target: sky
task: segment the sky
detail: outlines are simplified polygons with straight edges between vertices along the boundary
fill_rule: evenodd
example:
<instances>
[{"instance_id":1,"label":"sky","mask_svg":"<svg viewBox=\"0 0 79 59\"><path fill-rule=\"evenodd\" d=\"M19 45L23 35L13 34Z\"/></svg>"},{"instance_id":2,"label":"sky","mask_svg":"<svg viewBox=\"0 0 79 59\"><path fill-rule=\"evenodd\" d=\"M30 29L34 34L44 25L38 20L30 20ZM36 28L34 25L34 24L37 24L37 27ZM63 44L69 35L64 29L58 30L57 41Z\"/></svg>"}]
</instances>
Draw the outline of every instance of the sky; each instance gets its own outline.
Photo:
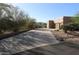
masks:
<instances>
[{"instance_id":1,"label":"sky","mask_svg":"<svg viewBox=\"0 0 79 59\"><path fill-rule=\"evenodd\" d=\"M28 15L36 19L37 22L47 22L49 20L54 20L56 18L64 16L74 16L78 11L79 13L79 3L15 3L17 4L13 4L18 7L26 13L30 14Z\"/></svg>"}]
</instances>

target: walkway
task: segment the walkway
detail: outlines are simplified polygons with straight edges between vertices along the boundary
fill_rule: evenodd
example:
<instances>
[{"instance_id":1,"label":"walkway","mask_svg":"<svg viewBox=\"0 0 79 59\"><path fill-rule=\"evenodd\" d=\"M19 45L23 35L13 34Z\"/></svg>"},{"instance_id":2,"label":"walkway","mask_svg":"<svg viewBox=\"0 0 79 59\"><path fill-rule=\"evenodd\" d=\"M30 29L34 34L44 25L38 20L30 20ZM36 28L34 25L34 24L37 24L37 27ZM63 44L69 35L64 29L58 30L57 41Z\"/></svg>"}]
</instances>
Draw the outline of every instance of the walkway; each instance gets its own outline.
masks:
<instances>
[{"instance_id":1,"label":"walkway","mask_svg":"<svg viewBox=\"0 0 79 59\"><path fill-rule=\"evenodd\" d=\"M53 34L49 31L44 31L36 30L32 30L18 35L17 35L13 37L7 38L0 41L0 54L13 54L27 50L38 47L43 46L49 45L52 44L56 44L60 42L58 41L57 41L55 37L53 36L55 35L51 35Z\"/></svg>"}]
</instances>

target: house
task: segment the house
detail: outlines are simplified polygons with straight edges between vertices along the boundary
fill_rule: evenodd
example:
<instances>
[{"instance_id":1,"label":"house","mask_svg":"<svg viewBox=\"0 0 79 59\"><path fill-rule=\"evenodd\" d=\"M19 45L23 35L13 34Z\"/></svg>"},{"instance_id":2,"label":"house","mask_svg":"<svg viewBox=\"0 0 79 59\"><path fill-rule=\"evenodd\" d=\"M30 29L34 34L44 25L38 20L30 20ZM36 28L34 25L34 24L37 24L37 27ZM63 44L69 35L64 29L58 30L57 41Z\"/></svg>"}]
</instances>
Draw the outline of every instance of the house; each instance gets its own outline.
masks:
<instances>
[{"instance_id":1,"label":"house","mask_svg":"<svg viewBox=\"0 0 79 59\"><path fill-rule=\"evenodd\" d=\"M50 29L55 28L55 24L53 20L49 20L47 24L47 28L49 29L50 27Z\"/></svg>"},{"instance_id":2,"label":"house","mask_svg":"<svg viewBox=\"0 0 79 59\"><path fill-rule=\"evenodd\" d=\"M64 17L60 17L53 20L55 21L51 21L51 19L47 24L47 28L50 28L58 30L60 29L62 25L68 24L72 22L72 17L68 16L62 16Z\"/></svg>"}]
</instances>

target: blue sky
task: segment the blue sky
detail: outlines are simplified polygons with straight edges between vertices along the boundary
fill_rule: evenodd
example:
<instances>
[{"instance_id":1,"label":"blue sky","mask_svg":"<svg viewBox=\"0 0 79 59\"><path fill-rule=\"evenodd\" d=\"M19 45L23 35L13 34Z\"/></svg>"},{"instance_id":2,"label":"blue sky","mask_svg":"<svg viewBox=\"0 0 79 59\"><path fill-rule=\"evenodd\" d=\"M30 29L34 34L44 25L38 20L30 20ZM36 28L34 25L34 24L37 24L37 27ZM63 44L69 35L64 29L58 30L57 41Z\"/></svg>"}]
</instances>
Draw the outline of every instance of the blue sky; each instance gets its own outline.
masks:
<instances>
[{"instance_id":1,"label":"blue sky","mask_svg":"<svg viewBox=\"0 0 79 59\"><path fill-rule=\"evenodd\" d=\"M22 11L23 9L26 13L30 14L28 15L36 19L36 21L41 22L47 22L48 20L52 20L58 17L65 16L72 16L78 12L79 10L79 4L77 3L18 3L14 5L18 6Z\"/></svg>"}]
</instances>

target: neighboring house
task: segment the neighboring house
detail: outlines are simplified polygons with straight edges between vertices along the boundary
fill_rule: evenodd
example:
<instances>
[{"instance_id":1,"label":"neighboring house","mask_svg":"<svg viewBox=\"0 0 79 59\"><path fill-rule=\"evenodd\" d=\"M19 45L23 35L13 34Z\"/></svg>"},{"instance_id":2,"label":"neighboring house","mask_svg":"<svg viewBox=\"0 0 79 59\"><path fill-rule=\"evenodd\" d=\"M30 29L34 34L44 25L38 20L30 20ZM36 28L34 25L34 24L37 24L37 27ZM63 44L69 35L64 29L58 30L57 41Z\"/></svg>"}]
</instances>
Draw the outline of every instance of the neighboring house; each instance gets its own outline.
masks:
<instances>
[{"instance_id":1,"label":"neighboring house","mask_svg":"<svg viewBox=\"0 0 79 59\"><path fill-rule=\"evenodd\" d=\"M51 22L53 21L50 21L46 24L48 25L47 28L50 28L50 25L52 29L55 28L53 29L59 30L61 26L66 24L71 23L72 19L72 17L68 16L65 16L55 19L53 23ZM53 25L54 24L56 25Z\"/></svg>"},{"instance_id":2,"label":"neighboring house","mask_svg":"<svg viewBox=\"0 0 79 59\"><path fill-rule=\"evenodd\" d=\"M49 20L47 24L47 28L49 29L50 27L50 29L55 28L55 24L53 20Z\"/></svg>"}]
</instances>

